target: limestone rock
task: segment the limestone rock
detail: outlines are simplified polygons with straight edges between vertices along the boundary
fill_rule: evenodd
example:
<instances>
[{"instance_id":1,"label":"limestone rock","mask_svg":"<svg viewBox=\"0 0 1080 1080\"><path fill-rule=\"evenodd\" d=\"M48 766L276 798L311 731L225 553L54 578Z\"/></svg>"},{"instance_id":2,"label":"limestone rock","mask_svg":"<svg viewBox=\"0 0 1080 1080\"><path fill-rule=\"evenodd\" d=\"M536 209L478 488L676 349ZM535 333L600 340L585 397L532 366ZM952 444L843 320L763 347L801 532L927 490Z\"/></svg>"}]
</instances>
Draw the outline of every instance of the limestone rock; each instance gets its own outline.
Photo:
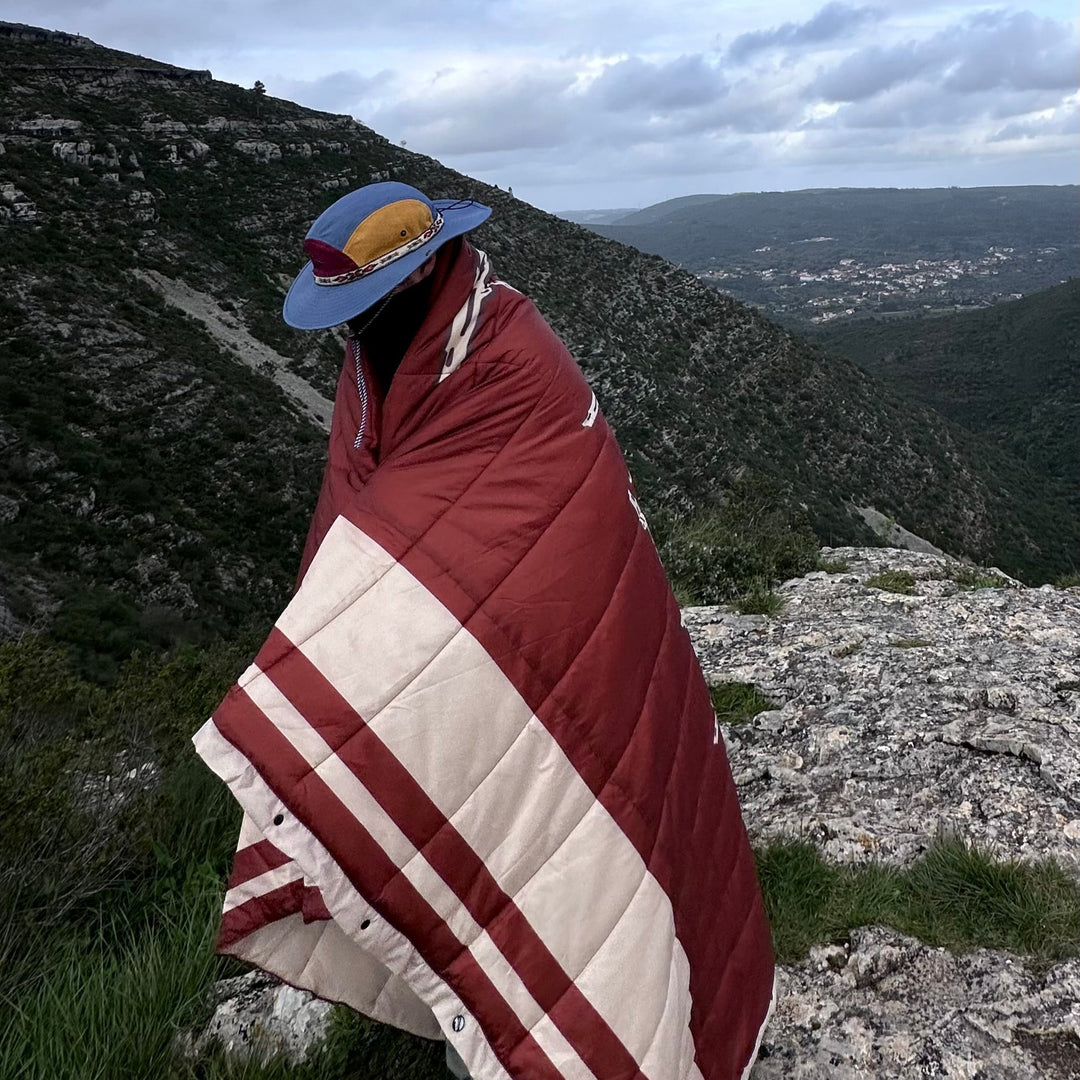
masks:
<instances>
[{"instance_id":1,"label":"limestone rock","mask_svg":"<svg viewBox=\"0 0 1080 1080\"><path fill-rule=\"evenodd\" d=\"M213 134L218 134L222 132L232 132L245 133L249 130L249 126L246 122L220 116L216 116L209 119L199 126L201 130Z\"/></svg>"},{"instance_id":2,"label":"limestone rock","mask_svg":"<svg viewBox=\"0 0 1080 1080\"><path fill-rule=\"evenodd\" d=\"M854 930L850 946L816 946L803 964L780 970L781 987L774 1015L767 1028L752 1080L907 1080L918 1077L966 1080L1073 1080L1080 1075L1080 958L1045 968L1008 953L984 950L959 957L881 927Z\"/></svg>"},{"instance_id":3,"label":"limestone rock","mask_svg":"<svg viewBox=\"0 0 1080 1080\"><path fill-rule=\"evenodd\" d=\"M86 166L90 165L91 145L88 141L70 142L58 142L53 143L52 152L54 156L59 158L64 164Z\"/></svg>"},{"instance_id":4,"label":"limestone rock","mask_svg":"<svg viewBox=\"0 0 1080 1080\"><path fill-rule=\"evenodd\" d=\"M38 215L36 204L22 191L10 182L0 182L0 225L37 220Z\"/></svg>"},{"instance_id":5,"label":"limestone rock","mask_svg":"<svg viewBox=\"0 0 1080 1080\"><path fill-rule=\"evenodd\" d=\"M151 119L147 119L142 122L141 131L147 135L169 138L188 133L188 126L184 123L170 119L155 121Z\"/></svg>"},{"instance_id":6,"label":"limestone rock","mask_svg":"<svg viewBox=\"0 0 1080 1080\"><path fill-rule=\"evenodd\" d=\"M890 518L871 507L855 508L866 523L888 546L937 555L944 555L943 551L923 538L911 532Z\"/></svg>"},{"instance_id":7,"label":"limestone rock","mask_svg":"<svg viewBox=\"0 0 1080 1080\"><path fill-rule=\"evenodd\" d=\"M738 616L723 608L687 608L683 617L710 682L751 682L776 704L776 708L724 732L748 828L755 841L798 835L819 843L829 858L911 863L940 832L957 833L1006 857L1054 856L1080 874L1080 846L1073 823L1080 818L1080 594L1075 590L1021 588L1000 574L1001 588L963 588L966 570L943 557L892 549L825 549L824 557L848 563L845 574L814 573L782 585L783 609L771 618ZM916 581L911 596L870 587L867 580L884 570L908 571ZM797 770L783 766L796 756L805 764Z\"/></svg>"},{"instance_id":8,"label":"limestone rock","mask_svg":"<svg viewBox=\"0 0 1080 1080\"><path fill-rule=\"evenodd\" d=\"M195 160L200 160L208 156L211 148L208 144L198 139L190 139L180 144L181 153L187 158Z\"/></svg>"},{"instance_id":9,"label":"limestone rock","mask_svg":"<svg viewBox=\"0 0 1080 1080\"><path fill-rule=\"evenodd\" d=\"M271 161L280 161L282 157L281 148L277 144L261 140L252 140L242 139L234 142L234 149L251 157L261 163L267 163Z\"/></svg>"},{"instance_id":10,"label":"limestone rock","mask_svg":"<svg viewBox=\"0 0 1080 1080\"><path fill-rule=\"evenodd\" d=\"M78 134L82 129L82 121L70 119L54 118L47 114L33 119L21 122L17 126L17 130L27 135L42 137L50 137L56 139Z\"/></svg>"},{"instance_id":11,"label":"limestone rock","mask_svg":"<svg viewBox=\"0 0 1080 1080\"><path fill-rule=\"evenodd\" d=\"M158 220L158 213L152 192L146 190L130 191L127 200L134 220L142 222L152 222Z\"/></svg>"},{"instance_id":12,"label":"limestone rock","mask_svg":"<svg viewBox=\"0 0 1080 1080\"><path fill-rule=\"evenodd\" d=\"M206 1027L200 1032L182 1034L177 1041L178 1049L191 1057L201 1054L218 1044L230 1055L264 1062L274 1055L282 1054L294 1064L302 1063L325 1039L328 1032L332 1006L308 993L283 984L263 972L251 972L243 976L219 981L213 988L215 1011Z\"/></svg>"}]
</instances>

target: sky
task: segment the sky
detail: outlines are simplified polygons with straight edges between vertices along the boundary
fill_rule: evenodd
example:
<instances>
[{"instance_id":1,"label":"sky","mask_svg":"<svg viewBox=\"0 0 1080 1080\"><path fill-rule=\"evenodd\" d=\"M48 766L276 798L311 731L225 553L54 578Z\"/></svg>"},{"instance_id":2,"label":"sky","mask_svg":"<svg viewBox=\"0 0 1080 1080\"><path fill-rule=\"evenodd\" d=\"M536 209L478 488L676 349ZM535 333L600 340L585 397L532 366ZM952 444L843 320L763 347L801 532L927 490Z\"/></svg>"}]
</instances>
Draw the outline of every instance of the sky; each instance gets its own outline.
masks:
<instances>
[{"instance_id":1,"label":"sky","mask_svg":"<svg viewBox=\"0 0 1080 1080\"><path fill-rule=\"evenodd\" d=\"M388 138L551 211L644 206L681 195L846 186L910 187L1080 183L1080 21L1075 0L1035 0L1005 5L931 0L775 0L771 3L687 0L380 0L3 0L2 18L86 35L101 44L188 67L209 68L216 78L248 86L261 79L269 93L318 109L350 114Z\"/></svg>"}]
</instances>

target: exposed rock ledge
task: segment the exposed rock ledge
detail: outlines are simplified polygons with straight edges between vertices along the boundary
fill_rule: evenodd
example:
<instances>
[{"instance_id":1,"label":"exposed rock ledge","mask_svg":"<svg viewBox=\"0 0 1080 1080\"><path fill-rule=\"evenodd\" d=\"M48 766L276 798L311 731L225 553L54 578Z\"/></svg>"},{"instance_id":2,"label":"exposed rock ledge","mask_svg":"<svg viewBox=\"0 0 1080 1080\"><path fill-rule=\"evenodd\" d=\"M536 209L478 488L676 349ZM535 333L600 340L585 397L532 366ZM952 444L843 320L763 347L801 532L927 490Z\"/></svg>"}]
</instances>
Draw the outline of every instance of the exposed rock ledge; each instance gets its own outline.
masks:
<instances>
[{"instance_id":1,"label":"exposed rock ledge","mask_svg":"<svg viewBox=\"0 0 1080 1080\"><path fill-rule=\"evenodd\" d=\"M1007 953L985 950L958 957L883 928L854 930L850 946L815 947L805 963L782 970L779 1002L765 1035L752 1080L1077 1080L1080 1074L1080 963L1077 959L1043 970Z\"/></svg>"},{"instance_id":2,"label":"exposed rock ledge","mask_svg":"<svg viewBox=\"0 0 1080 1080\"><path fill-rule=\"evenodd\" d=\"M1080 590L1012 587L965 589L949 578L959 566L942 557L893 549L824 549L824 558L848 563L846 574L816 572L782 585L783 609L773 617L735 615L722 608L689 608L683 615L709 682L752 682L779 706L724 732L749 831L756 841L785 836L806 836L835 860L879 858L898 865L912 862L939 831L953 832L990 847L999 855L1032 858L1051 854L1080 873ZM912 596L867 586L867 579L884 570L906 570L916 579Z\"/></svg>"}]
</instances>

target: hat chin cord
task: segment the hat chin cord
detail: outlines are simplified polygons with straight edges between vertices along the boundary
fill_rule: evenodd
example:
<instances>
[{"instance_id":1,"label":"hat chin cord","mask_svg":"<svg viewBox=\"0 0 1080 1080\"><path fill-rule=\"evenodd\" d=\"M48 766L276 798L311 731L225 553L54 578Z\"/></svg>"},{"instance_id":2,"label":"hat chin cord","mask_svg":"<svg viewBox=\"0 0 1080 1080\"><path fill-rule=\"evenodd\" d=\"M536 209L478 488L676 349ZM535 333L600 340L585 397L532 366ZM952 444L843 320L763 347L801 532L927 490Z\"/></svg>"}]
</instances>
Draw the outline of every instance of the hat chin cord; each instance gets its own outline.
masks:
<instances>
[{"instance_id":1,"label":"hat chin cord","mask_svg":"<svg viewBox=\"0 0 1080 1080\"><path fill-rule=\"evenodd\" d=\"M350 326L350 337L358 338L377 320L392 298L394 294L391 290L376 308L371 316L363 325L359 330L353 330Z\"/></svg>"}]
</instances>

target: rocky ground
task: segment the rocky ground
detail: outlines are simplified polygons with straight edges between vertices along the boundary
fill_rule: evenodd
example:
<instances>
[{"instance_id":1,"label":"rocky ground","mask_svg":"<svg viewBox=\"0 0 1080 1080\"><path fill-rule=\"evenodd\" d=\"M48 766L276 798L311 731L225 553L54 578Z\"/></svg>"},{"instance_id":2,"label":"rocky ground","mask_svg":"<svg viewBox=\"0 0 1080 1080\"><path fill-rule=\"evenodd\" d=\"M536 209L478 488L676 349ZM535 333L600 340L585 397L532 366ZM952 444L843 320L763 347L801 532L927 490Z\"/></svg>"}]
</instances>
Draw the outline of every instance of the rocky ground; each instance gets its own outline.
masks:
<instances>
[{"instance_id":1,"label":"rocky ground","mask_svg":"<svg viewBox=\"0 0 1080 1080\"><path fill-rule=\"evenodd\" d=\"M854 931L849 945L815 946L805 963L781 969L780 999L766 1032L751 1080L1077 1080L1080 1073L1080 960L1074 959L1046 969L1004 952L980 950L959 957L884 928L872 927Z\"/></svg>"},{"instance_id":2,"label":"rocky ground","mask_svg":"<svg viewBox=\"0 0 1080 1080\"><path fill-rule=\"evenodd\" d=\"M719 608L688 609L683 616L710 682L752 682L778 706L724 732L750 832L757 842L790 835L812 840L834 861L879 859L895 865L908 865L943 831L978 842L1004 858L1052 855L1080 876L1080 590L1025 589L999 575L1001 588L970 588L955 581L979 576L940 556L892 549L825 549L823 558L847 565L845 573L816 572L781 586L784 607L774 616L739 616ZM1006 953L983 950L959 957L879 927L854 932L850 945L817 947L805 962L782 970L778 1003L753 1080L893 1080L938 1077L953 1080L1076 1080L1080 1075L1080 959L1044 967ZM889 571L908 572L915 580L910 594L885 591L866 582Z\"/></svg>"},{"instance_id":3,"label":"rocky ground","mask_svg":"<svg viewBox=\"0 0 1080 1080\"><path fill-rule=\"evenodd\" d=\"M824 549L823 558L848 566L844 573L815 572L780 587L784 607L774 616L738 616L720 608L688 608L683 616L709 682L742 681L756 686L778 706L724 732L752 839L797 836L813 841L833 860L878 858L897 865L911 862L939 832L957 833L1004 856L1054 856L1080 871L1080 590L1027 589L994 572L1002 587L971 589L953 579L979 573L940 556L893 549ZM875 574L907 572L915 579L910 595L868 586Z\"/></svg>"},{"instance_id":4,"label":"rocky ground","mask_svg":"<svg viewBox=\"0 0 1080 1080\"><path fill-rule=\"evenodd\" d=\"M732 681L756 684L777 706L724 731L748 826L756 843L793 835L811 840L833 861L879 861L908 866L943 831L975 841L1004 858L1053 856L1080 876L1080 589L1026 589L998 572L974 571L942 556L891 549L840 549L821 553L844 572L815 572L781 586L784 606L773 616L739 616L724 608L687 608L683 616L710 683ZM884 928L855 930L848 945L819 945L803 963L781 969L778 1002L752 1080L1077 1080L1080 1076L1080 957L1048 966L1004 952L981 949L959 957ZM296 992L253 977L243 984L251 1009L238 1008L236 994L225 994L215 1034L236 1047L257 1032L297 1055L296 1029L314 1033ZM887 571L911 574L910 593L896 593L867 583ZM995 578L998 587L970 587Z\"/></svg>"}]
</instances>

